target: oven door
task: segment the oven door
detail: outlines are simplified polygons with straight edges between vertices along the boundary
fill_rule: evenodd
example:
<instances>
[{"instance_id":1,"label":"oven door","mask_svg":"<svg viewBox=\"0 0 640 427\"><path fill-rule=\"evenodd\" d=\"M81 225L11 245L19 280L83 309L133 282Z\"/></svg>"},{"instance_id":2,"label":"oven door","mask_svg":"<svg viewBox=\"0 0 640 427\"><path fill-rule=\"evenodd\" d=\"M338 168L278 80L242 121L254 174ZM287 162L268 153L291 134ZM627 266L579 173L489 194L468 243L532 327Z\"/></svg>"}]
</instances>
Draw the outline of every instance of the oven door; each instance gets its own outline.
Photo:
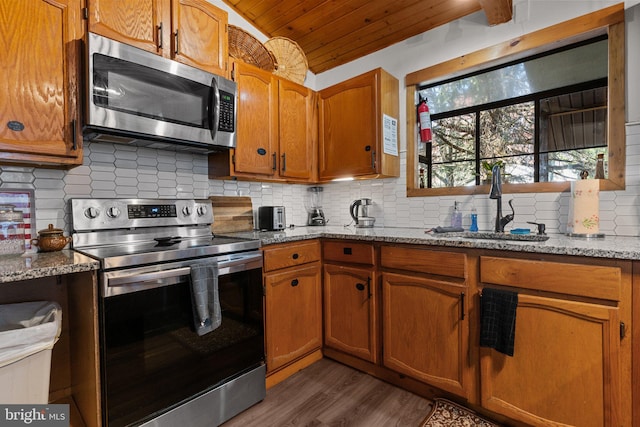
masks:
<instances>
[{"instance_id":1,"label":"oven door","mask_svg":"<svg viewBox=\"0 0 640 427\"><path fill-rule=\"evenodd\" d=\"M202 259L102 273L102 287L118 289L100 300L103 380L103 400L105 411L105 426L123 426L137 424L154 418L264 363L263 298L261 273L262 255L258 252L242 257L219 256L219 298L222 311L222 326L200 337L194 332L188 264L217 258Z\"/></svg>"}]
</instances>

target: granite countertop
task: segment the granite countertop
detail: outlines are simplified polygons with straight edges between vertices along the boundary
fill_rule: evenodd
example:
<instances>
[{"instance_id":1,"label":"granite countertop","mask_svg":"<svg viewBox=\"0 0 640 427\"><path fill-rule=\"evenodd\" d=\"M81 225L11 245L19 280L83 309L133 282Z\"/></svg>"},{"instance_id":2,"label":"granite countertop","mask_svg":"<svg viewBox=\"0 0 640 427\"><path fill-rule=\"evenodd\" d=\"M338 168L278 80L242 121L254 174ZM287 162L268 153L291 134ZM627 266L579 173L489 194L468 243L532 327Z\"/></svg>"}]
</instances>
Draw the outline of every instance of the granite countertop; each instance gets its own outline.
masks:
<instances>
[{"instance_id":1,"label":"granite countertop","mask_svg":"<svg viewBox=\"0 0 640 427\"><path fill-rule=\"evenodd\" d=\"M413 228L380 227L368 228L356 228L352 226L298 226L280 231L266 232L261 231L230 233L224 234L242 238L260 239L263 246L280 243L291 242L322 237L328 238L358 240L374 242L415 244L429 246L436 246L485 249L535 253L582 256L590 257L633 260L640 259L640 237L606 236L602 238L587 239L580 237L571 237L561 234L549 234L549 239L541 242L531 241L475 239L464 237L470 233L425 233L425 229Z\"/></svg>"},{"instance_id":2,"label":"granite countertop","mask_svg":"<svg viewBox=\"0 0 640 427\"><path fill-rule=\"evenodd\" d=\"M362 228L335 226L296 226L280 231L267 232L257 231L218 234L242 238L259 239L263 246L320 238L345 239L372 242L413 244L431 246L497 250L533 253L568 255L615 259L640 260L640 237L606 236L600 239L588 239L557 234L550 234L548 240L540 242L536 241L501 240L478 239L465 237L469 233L425 233L425 229L386 227ZM4 283L97 270L101 267L98 261L68 249L56 252L32 253L0 256L0 283Z\"/></svg>"},{"instance_id":3,"label":"granite countertop","mask_svg":"<svg viewBox=\"0 0 640 427\"><path fill-rule=\"evenodd\" d=\"M88 271L98 270L100 265L98 261L69 249L55 252L27 253L20 255L4 255L0 256L0 283L12 282Z\"/></svg>"}]
</instances>

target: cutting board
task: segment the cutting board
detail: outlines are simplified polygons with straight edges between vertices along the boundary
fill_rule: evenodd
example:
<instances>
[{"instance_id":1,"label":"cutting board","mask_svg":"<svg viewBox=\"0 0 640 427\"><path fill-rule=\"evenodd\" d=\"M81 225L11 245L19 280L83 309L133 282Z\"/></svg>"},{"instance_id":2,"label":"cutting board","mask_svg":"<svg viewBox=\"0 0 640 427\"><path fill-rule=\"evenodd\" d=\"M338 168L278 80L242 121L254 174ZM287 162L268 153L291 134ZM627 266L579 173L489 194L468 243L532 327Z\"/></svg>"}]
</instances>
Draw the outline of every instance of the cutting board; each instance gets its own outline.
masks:
<instances>
[{"instance_id":1,"label":"cutting board","mask_svg":"<svg viewBox=\"0 0 640 427\"><path fill-rule=\"evenodd\" d=\"M213 233L229 232L250 231L254 229L253 222L253 211L251 198L247 196L211 196L208 198L212 201L214 221L211 227Z\"/></svg>"}]
</instances>

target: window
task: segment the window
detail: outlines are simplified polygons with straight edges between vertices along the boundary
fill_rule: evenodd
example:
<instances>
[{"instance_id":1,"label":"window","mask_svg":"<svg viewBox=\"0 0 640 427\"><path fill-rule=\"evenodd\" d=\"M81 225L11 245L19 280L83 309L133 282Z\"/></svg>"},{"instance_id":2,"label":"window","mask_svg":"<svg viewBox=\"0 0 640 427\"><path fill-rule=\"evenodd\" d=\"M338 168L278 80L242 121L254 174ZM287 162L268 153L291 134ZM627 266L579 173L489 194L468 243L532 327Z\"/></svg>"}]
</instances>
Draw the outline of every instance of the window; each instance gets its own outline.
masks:
<instances>
[{"instance_id":1,"label":"window","mask_svg":"<svg viewBox=\"0 0 640 427\"><path fill-rule=\"evenodd\" d=\"M625 48L624 5L618 4L406 75L407 141L407 196L484 194L489 190L483 183L488 174L483 165L498 161L505 162L508 181L503 187L504 192L560 192L569 190L571 180L576 179L581 169L592 169L598 153L604 153L608 168L608 177L600 181L600 190L620 190L625 188ZM428 95L432 121L433 141L426 143L420 142L415 104L424 90L433 91ZM597 56L583 53L593 48ZM566 64L573 65L573 69L560 68ZM421 172L429 179L418 180ZM419 181L427 183L426 188L420 188Z\"/></svg>"},{"instance_id":2,"label":"window","mask_svg":"<svg viewBox=\"0 0 640 427\"><path fill-rule=\"evenodd\" d=\"M491 167L496 163L503 165L503 179L511 183L559 182L578 179L582 170L590 171L593 178L597 155L607 151L606 129L607 107L607 37L600 37L595 39L477 73L425 86L419 88L420 97L430 102L433 140L419 145L419 168L423 170L429 188L453 187L482 184L488 180Z\"/></svg>"}]
</instances>

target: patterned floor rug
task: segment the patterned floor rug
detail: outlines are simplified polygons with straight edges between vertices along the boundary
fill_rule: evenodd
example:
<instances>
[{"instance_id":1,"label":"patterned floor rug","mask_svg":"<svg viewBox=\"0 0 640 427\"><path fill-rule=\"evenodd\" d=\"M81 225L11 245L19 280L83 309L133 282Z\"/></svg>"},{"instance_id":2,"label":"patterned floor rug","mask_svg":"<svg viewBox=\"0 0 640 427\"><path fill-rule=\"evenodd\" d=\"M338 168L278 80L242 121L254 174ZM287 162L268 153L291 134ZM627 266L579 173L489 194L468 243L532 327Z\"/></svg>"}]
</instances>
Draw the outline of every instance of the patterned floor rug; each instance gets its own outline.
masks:
<instances>
[{"instance_id":1,"label":"patterned floor rug","mask_svg":"<svg viewBox=\"0 0 640 427\"><path fill-rule=\"evenodd\" d=\"M446 399L436 398L431 412L422 423L420 427L446 427L450 426L475 427L499 427L499 424L494 423L483 418L466 408Z\"/></svg>"}]
</instances>

